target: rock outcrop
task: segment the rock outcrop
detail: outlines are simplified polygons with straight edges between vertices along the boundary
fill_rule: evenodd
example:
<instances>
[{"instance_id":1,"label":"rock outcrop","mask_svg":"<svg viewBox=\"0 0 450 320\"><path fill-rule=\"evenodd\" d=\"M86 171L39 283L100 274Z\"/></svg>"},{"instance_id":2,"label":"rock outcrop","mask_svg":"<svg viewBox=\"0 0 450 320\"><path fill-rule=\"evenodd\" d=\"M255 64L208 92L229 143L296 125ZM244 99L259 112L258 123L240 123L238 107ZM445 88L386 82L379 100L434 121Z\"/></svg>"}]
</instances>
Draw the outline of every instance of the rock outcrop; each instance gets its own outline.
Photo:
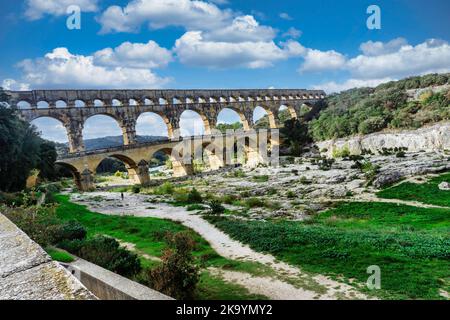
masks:
<instances>
[{"instance_id":1,"label":"rock outcrop","mask_svg":"<svg viewBox=\"0 0 450 320\"><path fill-rule=\"evenodd\" d=\"M322 153L330 157L337 151L345 149L349 150L351 154L360 154L365 150L369 150L375 154L380 153L383 149L404 148L409 152L430 151L439 151L450 150L450 122L445 122L422 128L415 130L409 130L393 132L383 132L375 133L363 136L354 136L346 138L318 142L317 146Z\"/></svg>"}]
</instances>

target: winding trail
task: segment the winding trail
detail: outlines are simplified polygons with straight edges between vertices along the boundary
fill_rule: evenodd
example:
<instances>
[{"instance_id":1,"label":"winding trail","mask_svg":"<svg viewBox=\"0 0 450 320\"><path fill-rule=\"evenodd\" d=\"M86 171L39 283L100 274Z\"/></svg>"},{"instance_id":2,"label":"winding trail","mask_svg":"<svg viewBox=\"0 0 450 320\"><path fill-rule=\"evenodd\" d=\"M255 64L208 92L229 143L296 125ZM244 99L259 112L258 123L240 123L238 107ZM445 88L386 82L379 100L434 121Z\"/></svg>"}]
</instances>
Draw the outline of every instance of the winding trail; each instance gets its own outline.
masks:
<instances>
[{"instance_id":1,"label":"winding trail","mask_svg":"<svg viewBox=\"0 0 450 320\"><path fill-rule=\"evenodd\" d=\"M146 195L126 193L123 202L119 193L101 192L94 192L86 194L71 194L71 201L87 206L91 211L111 215L130 215L138 217L151 217L167 219L180 222L198 233L207 240L215 251L222 256L229 259L256 262L266 265L273 269L279 277L259 277L243 272L228 271L212 268L212 272L223 277L227 281L235 282L245 287L252 293L264 295L271 299L286 299L305 300L320 299L324 300L337 299L367 299L368 297L347 284L338 282L322 275L311 275L302 271L298 268L277 260L272 255L256 252L248 246L232 239L226 234L205 220L194 211L188 211L183 207L174 207L165 203L149 203L150 196ZM287 278L296 280L294 286L292 281L287 281Z\"/></svg>"}]
</instances>

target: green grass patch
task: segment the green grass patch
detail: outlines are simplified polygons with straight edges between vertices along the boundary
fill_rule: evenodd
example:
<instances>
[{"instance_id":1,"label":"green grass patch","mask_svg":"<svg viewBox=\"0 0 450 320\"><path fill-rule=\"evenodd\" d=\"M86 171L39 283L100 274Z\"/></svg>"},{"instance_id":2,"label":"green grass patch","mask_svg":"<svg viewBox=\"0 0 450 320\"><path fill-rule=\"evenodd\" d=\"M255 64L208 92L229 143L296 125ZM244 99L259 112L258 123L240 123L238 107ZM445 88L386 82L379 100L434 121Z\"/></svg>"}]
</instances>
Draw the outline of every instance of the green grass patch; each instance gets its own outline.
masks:
<instances>
[{"instance_id":1,"label":"green grass patch","mask_svg":"<svg viewBox=\"0 0 450 320\"><path fill-rule=\"evenodd\" d=\"M67 252L63 250L52 247L49 247L45 249L45 250L52 259L56 261L67 263L73 262L75 260L73 256Z\"/></svg>"},{"instance_id":2,"label":"green grass patch","mask_svg":"<svg viewBox=\"0 0 450 320\"><path fill-rule=\"evenodd\" d=\"M450 191L441 190L437 187L440 183L445 181L450 182L450 173L446 173L436 177L435 177L426 182L421 184L408 182L404 182L400 184L383 190L377 193L378 197L389 199L396 199L421 202L427 204L450 207Z\"/></svg>"},{"instance_id":3,"label":"green grass patch","mask_svg":"<svg viewBox=\"0 0 450 320\"><path fill-rule=\"evenodd\" d=\"M256 275L268 275L271 269L261 264L227 259L220 256L213 250L207 241L194 231L174 221L147 217L119 216L108 215L92 212L83 205L74 204L69 201L69 196L63 195L58 195L54 198L60 203L56 211L59 218L65 221L76 220L82 224L88 231L88 237L92 237L98 234L108 235L121 241L135 244L136 253L140 255L141 265L145 268L155 267L159 262L153 260L145 259L141 254L146 254L160 258L166 246L164 236L166 232L176 233L182 231L188 232L197 243L193 253L199 263L203 268L214 267L237 271L247 272ZM260 299L265 297L251 294L243 287L236 284L228 283L204 270L201 276L201 281L198 288L198 299Z\"/></svg>"},{"instance_id":4,"label":"green grass patch","mask_svg":"<svg viewBox=\"0 0 450 320\"><path fill-rule=\"evenodd\" d=\"M248 244L257 251L271 253L279 259L300 267L305 271L324 274L337 278L356 279L357 283L364 284L368 279L367 266L378 265L381 269L381 290L370 291L362 286L362 290L383 298L396 299L443 299L439 294L440 288L450 293L450 229L448 223L450 219L450 210L432 209L422 209L392 204L366 203L339 204L336 208L323 213L313 220L306 222L282 221L243 221L226 217L208 217L210 221L234 238Z\"/></svg>"}]
</instances>

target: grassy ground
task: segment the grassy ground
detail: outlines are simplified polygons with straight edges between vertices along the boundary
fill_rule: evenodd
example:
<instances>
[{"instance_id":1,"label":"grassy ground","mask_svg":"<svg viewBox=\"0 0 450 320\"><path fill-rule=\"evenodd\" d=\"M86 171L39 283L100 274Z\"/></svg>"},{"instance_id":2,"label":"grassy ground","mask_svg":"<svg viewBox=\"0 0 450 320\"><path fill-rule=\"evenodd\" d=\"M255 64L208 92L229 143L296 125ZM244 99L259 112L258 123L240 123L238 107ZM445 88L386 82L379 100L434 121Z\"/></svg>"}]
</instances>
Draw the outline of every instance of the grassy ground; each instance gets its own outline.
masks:
<instances>
[{"instance_id":1,"label":"grassy ground","mask_svg":"<svg viewBox=\"0 0 450 320\"><path fill-rule=\"evenodd\" d=\"M177 232L184 231L189 233L196 242L196 247L193 254L204 268L211 266L256 274L266 271L263 266L255 263L228 260L217 254L211 247L208 242L195 232L179 223L164 219L127 216L110 216L92 212L84 206L72 203L67 195L57 195L56 198L59 203L56 214L63 220L77 220L87 229L89 238L97 234L108 235L122 241L134 244L138 254L147 254L151 256L160 257L166 246L164 236L166 232ZM205 270L202 274L198 290L198 298L231 299L256 299L262 297L249 293L245 288L232 283L228 283L216 277L212 276ZM150 267L155 266L156 262L141 257L142 267Z\"/></svg>"},{"instance_id":2,"label":"grassy ground","mask_svg":"<svg viewBox=\"0 0 450 320\"><path fill-rule=\"evenodd\" d=\"M74 257L67 252L56 248L50 247L49 247L45 249L45 250L52 259L56 261L62 262L69 263L74 261Z\"/></svg>"},{"instance_id":3,"label":"grassy ground","mask_svg":"<svg viewBox=\"0 0 450 320\"><path fill-rule=\"evenodd\" d=\"M426 209L386 203L342 203L336 208L320 214L315 218L306 222L278 221L243 221L230 218L209 218L215 225L236 239L248 244L257 251L268 252L280 259L309 271L330 275L335 278L355 279L360 283L365 283L368 277L367 266L378 265L381 269L381 290L369 292L383 298L398 299L441 299L439 288L450 293L450 210L442 209Z\"/></svg>"},{"instance_id":4,"label":"grassy ground","mask_svg":"<svg viewBox=\"0 0 450 320\"><path fill-rule=\"evenodd\" d=\"M417 201L428 204L450 207L450 191L439 190L438 186L440 183L445 181L450 182L450 173L445 173L445 174L435 177L424 183L420 184L408 182L404 182L400 184L383 190L378 192L377 196L388 199L397 199L413 201Z\"/></svg>"}]
</instances>

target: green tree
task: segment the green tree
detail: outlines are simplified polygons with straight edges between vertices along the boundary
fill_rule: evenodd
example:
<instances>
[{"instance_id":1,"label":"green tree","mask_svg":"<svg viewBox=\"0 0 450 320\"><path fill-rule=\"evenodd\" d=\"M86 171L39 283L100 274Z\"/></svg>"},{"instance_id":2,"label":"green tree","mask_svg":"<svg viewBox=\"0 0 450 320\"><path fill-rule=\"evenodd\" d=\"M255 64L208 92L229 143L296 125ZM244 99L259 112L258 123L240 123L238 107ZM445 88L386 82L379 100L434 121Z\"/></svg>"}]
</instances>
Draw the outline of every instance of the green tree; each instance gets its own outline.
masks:
<instances>
[{"instance_id":1,"label":"green tree","mask_svg":"<svg viewBox=\"0 0 450 320\"><path fill-rule=\"evenodd\" d=\"M25 188L26 182L31 170L37 168L43 171L45 175L55 176L53 163L56 159L56 153L54 145L41 139L35 127L18 117L17 109L7 107L8 97L4 91L0 87L0 100L7 103L0 103L0 190L8 192L12 192L21 190Z\"/></svg>"},{"instance_id":2,"label":"green tree","mask_svg":"<svg viewBox=\"0 0 450 320\"><path fill-rule=\"evenodd\" d=\"M308 129L308 126L297 119L289 119L284 123L284 127L281 128L280 131L283 141L283 145L290 147L290 154L297 156L301 154L302 148L307 144L311 142L311 140Z\"/></svg>"}]
</instances>

